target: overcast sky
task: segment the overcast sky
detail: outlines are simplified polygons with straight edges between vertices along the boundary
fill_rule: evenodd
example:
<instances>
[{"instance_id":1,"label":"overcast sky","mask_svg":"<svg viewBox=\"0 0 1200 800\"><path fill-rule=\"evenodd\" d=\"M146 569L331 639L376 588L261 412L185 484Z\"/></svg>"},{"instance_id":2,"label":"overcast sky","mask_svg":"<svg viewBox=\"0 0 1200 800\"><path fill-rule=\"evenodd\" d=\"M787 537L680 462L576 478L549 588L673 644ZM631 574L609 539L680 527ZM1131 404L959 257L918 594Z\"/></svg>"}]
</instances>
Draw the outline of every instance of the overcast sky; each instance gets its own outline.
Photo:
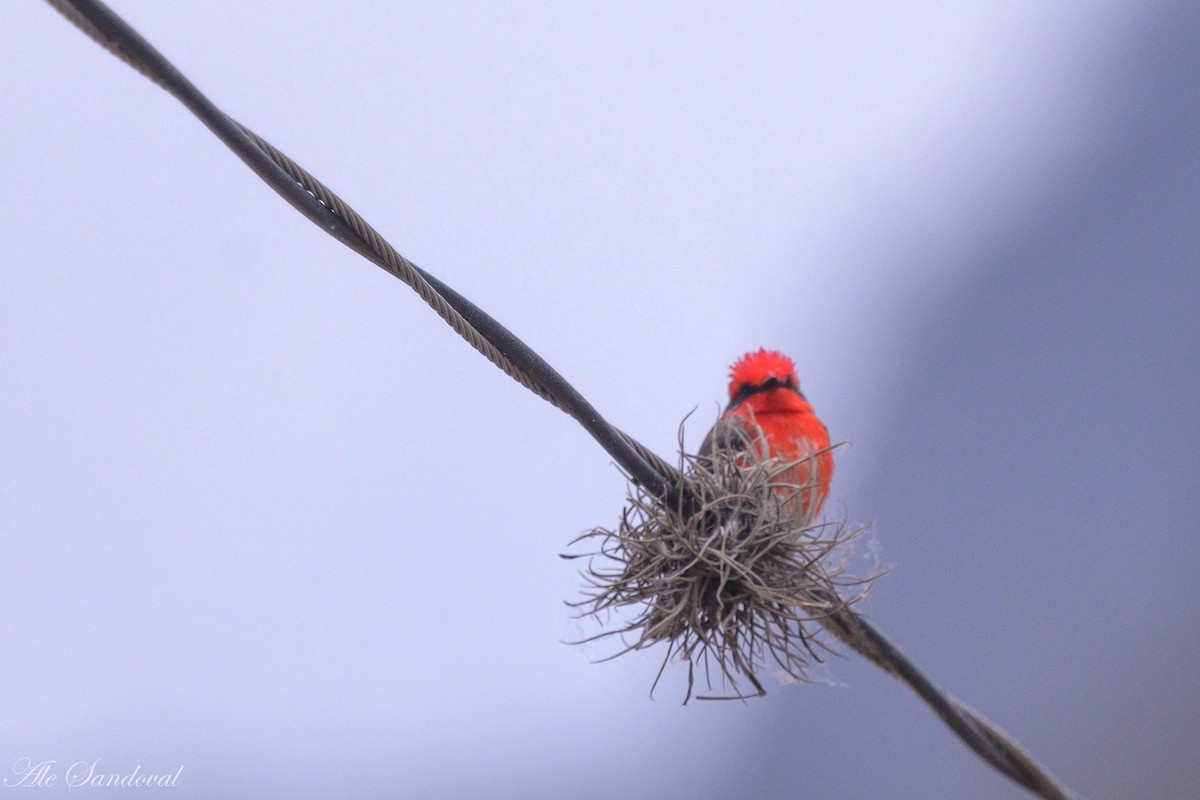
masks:
<instances>
[{"instance_id":1,"label":"overcast sky","mask_svg":"<svg viewBox=\"0 0 1200 800\"><path fill-rule=\"evenodd\" d=\"M1086 797L1185 797L1200 781L1200 616L1197 612L1200 348L1200 12L1184 3L702 4L253 3L113 0L114 7L218 104L337 190L401 251L504 322L575 384L609 420L670 458L683 416L694 448L722 402L728 362L760 344L786 350L841 450L829 512L872 525L871 546L889 569L864 608L936 681L1007 729ZM0 716L0 771L11 780L22 759L182 774L172 797L603 797L1020 798L1024 793L986 768L899 684L853 658L830 660L811 686L769 685L765 699L681 706L685 670L671 665L653 701L648 696L661 651L593 664L609 650L562 643L595 630L563 605L580 594L577 566L557 557L582 530L617 522L625 487L610 459L578 426L487 364L401 284L315 229L261 183L174 100L102 50L43 3L4 3L0 23L11 35L0 58L0 166L5 257L0 268Z\"/></svg>"}]
</instances>

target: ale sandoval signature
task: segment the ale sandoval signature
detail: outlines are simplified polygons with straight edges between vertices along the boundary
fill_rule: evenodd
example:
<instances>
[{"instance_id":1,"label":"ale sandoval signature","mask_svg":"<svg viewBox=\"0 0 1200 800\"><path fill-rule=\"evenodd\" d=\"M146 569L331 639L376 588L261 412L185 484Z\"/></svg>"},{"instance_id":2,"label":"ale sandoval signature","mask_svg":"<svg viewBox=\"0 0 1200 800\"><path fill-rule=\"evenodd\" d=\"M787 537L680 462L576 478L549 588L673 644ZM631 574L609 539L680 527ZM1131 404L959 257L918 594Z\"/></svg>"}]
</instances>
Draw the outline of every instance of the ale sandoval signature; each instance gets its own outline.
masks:
<instances>
[{"instance_id":1,"label":"ale sandoval signature","mask_svg":"<svg viewBox=\"0 0 1200 800\"><path fill-rule=\"evenodd\" d=\"M133 787L150 788L159 787L168 788L176 786L184 767L181 765L172 772L155 772L144 770L140 764L127 772L111 772L101 768L100 760L78 761L61 768L56 760L44 760L36 762L30 757L22 757L15 762L12 769L13 775L3 781L5 787L48 787L65 786L70 788L87 787Z\"/></svg>"}]
</instances>

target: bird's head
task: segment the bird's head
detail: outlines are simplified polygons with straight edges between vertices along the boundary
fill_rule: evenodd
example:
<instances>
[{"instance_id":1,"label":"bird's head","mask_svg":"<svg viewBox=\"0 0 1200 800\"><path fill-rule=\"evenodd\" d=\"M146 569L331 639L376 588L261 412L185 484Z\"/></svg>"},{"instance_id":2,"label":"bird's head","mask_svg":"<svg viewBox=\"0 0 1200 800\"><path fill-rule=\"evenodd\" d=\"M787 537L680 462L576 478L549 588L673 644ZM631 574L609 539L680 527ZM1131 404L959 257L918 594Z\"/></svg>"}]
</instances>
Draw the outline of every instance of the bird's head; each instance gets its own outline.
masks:
<instances>
[{"instance_id":1,"label":"bird's head","mask_svg":"<svg viewBox=\"0 0 1200 800\"><path fill-rule=\"evenodd\" d=\"M744 397L754 393L776 388L781 388L799 391L799 383L792 359L778 351L761 348L743 356L732 364L730 374L729 393L731 398Z\"/></svg>"}]
</instances>

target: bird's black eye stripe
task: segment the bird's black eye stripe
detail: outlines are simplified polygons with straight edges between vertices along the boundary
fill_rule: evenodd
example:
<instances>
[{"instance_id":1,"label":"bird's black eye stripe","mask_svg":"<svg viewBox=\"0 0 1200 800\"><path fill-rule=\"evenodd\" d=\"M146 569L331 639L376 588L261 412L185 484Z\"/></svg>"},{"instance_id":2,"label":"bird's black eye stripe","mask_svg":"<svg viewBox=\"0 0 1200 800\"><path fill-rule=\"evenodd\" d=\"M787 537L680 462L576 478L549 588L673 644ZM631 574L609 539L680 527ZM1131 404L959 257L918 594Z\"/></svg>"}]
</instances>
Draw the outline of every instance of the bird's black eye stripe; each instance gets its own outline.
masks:
<instances>
[{"instance_id":1,"label":"bird's black eye stripe","mask_svg":"<svg viewBox=\"0 0 1200 800\"><path fill-rule=\"evenodd\" d=\"M782 379L772 376L758 384L745 383L739 384L728 405L727 410L731 410L737 407L752 395L778 388L790 389L800 394L795 381L791 375Z\"/></svg>"}]
</instances>

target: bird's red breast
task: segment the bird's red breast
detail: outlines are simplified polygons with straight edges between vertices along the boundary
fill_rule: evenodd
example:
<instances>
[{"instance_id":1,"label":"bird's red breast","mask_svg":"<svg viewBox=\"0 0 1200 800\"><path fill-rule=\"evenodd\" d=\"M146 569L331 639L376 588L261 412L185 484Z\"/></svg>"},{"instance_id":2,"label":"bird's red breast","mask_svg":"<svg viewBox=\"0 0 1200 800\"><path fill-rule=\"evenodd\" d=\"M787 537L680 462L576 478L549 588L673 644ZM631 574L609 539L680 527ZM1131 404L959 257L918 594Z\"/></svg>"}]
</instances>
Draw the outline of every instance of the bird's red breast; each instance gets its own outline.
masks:
<instances>
[{"instance_id":1,"label":"bird's red breast","mask_svg":"<svg viewBox=\"0 0 1200 800\"><path fill-rule=\"evenodd\" d=\"M833 468L828 431L801 392L793 361L781 352L761 349L739 358L731 367L729 388L730 400L721 420L726 423L736 422L752 433L756 424L761 429L766 449L761 454L788 460L796 460L812 456L812 461L798 466L782 477L782 481L805 487L801 492L797 517L807 521L818 514L828 494ZM704 445L710 449L717 431L715 427Z\"/></svg>"}]
</instances>

